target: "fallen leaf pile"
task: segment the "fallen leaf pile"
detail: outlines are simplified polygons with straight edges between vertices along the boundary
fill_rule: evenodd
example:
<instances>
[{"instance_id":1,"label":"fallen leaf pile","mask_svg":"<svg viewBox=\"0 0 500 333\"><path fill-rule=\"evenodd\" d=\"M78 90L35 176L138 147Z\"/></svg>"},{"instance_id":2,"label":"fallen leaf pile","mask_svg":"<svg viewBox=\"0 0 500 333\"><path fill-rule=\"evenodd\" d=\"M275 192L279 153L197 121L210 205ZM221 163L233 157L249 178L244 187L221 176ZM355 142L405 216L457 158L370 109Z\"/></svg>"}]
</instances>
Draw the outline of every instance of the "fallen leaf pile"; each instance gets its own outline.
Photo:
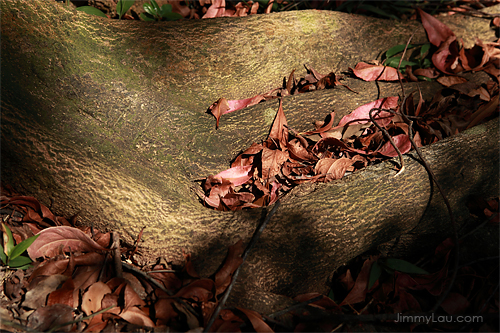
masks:
<instances>
[{"instance_id":1,"label":"fallen leaf pile","mask_svg":"<svg viewBox=\"0 0 500 333\"><path fill-rule=\"evenodd\" d=\"M235 210L260 207L272 204L280 197L297 185L306 182L327 182L341 178L346 174L382 160L398 156L397 152L382 131L370 121L370 113L379 126L384 127L401 153L404 154L410 151L409 126L398 113L402 111L412 119L415 143L420 147L437 141L471 127L498 114L498 83L490 80L487 84L476 87L469 84L457 85L443 89L436 94L433 100L426 104L421 98L415 107L412 94L401 105L396 96L385 98L363 105L341 119L337 126L333 126L335 113L329 114L323 122L317 122L315 130L298 134L288 127L281 101L274 121L267 139L261 143L254 143L235 158L230 168L214 176L208 176L201 185L205 194L202 198L205 204L218 210ZM482 99L484 95L493 97L488 102Z\"/></svg>"},{"instance_id":2,"label":"fallen leaf pile","mask_svg":"<svg viewBox=\"0 0 500 333\"><path fill-rule=\"evenodd\" d=\"M294 299L300 302L316 299L308 306L291 312L298 324L293 332L323 332L340 331L347 332L360 331L421 331L425 332L442 331L467 331L494 332L498 331L498 265L485 262L472 262L460 267L454 287L434 314L426 313L443 294L450 280L451 270L449 258L454 246L450 238L446 238L430 255L431 259L427 260L426 269L434 273L429 273L403 260L370 256L365 259L358 257L348 266L336 272L332 280L333 284L329 297L315 293L300 295ZM361 319L365 315L372 315L372 319L366 322L348 321L348 313ZM382 319L389 314L393 315L391 319ZM491 201L498 208L498 200ZM377 315L383 316L378 320L374 320Z\"/></svg>"},{"instance_id":3,"label":"fallen leaf pile","mask_svg":"<svg viewBox=\"0 0 500 333\"><path fill-rule=\"evenodd\" d=\"M141 267L134 264L132 246L122 246L120 260L133 262L129 264L122 263L124 271L119 275L114 264L109 233L69 226L66 219L55 216L34 198L22 196L1 196L1 207L3 246L6 242L5 226L9 226L17 244L36 233L40 235L27 251L30 257L36 260L28 270L2 268L0 329L13 332L37 331L78 332L154 332L180 331L201 332L230 283L234 272L242 262L243 245L240 241L230 247L224 263L212 278L202 278L195 271L190 256L185 254L184 265L177 267L160 258L155 265ZM451 268L449 257L454 244L447 238L434 252L424 256L426 271L404 260L370 256L366 258L358 257L334 274L329 296L314 293L299 295L293 299L301 303L275 314L262 314L243 308L223 308L211 328L211 332L241 332L245 331L268 332L354 331L359 329L375 331L375 327L403 331L456 331L472 325L480 331L498 331L498 267L489 263L493 257L475 261L461 266L455 286L442 304L433 321L394 322L398 318L352 322L352 316L397 314L406 315L427 311L442 294L448 282ZM468 203L469 210L482 221L488 219L488 224L498 230L498 198L487 200L479 198ZM448 319L473 315L478 319L472 323Z\"/></svg>"},{"instance_id":4,"label":"fallen leaf pile","mask_svg":"<svg viewBox=\"0 0 500 333\"><path fill-rule=\"evenodd\" d=\"M218 299L230 283L234 272L242 262L241 255L244 249L241 241L230 247L224 263L212 278L201 278L194 269L189 255L185 255L185 263L180 269L162 260L151 267L142 267L144 273L138 274L141 268L131 264L123 267L124 271L120 277L113 262L110 233L102 233L94 229L72 227L66 219L52 214L49 209L31 197L17 196L11 197L1 196L2 218L9 226L17 244L35 234L40 235L28 249L29 257L35 261L32 268L25 270L6 270L2 282L3 295L0 301L2 305L2 329L8 328L8 324L17 322L19 327L40 331L50 330L78 332L121 331L135 331L146 328L158 331L186 331L205 326L218 303ZM234 310L225 309L212 327L213 331L237 331L246 323L261 331L272 331L255 311L239 308ZM122 246L121 256L133 261L129 254L135 252L131 247ZM3 245L7 242L4 224L2 224Z\"/></svg>"},{"instance_id":5,"label":"fallen leaf pile","mask_svg":"<svg viewBox=\"0 0 500 333\"><path fill-rule=\"evenodd\" d=\"M431 43L439 47L432 57L435 68L430 71L452 74L464 71L485 71L494 78L482 85L475 85L458 76L441 76L439 82L448 87L438 91L431 101L424 102L420 93L417 102L411 93L403 102L394 96L374 101L360 107L341 119L337 126L333 126L335 111L328 115L323 122L317 122L314 130L299 134L288 127L281 100L277 114L267 139L261 143L255 143L235 158L230 168L214 176L207 177L201 184L205 194L200 197L205 205L222 211L261 207L272 204L295 186L305 182L327 182L341 178L348 172L353 172L381 160L398 156L396 146L402 155L411 150L409 123L405 122L401 114L405 114L412 122L415 144L419 147L430 144L471 127L498 114L500 62L500 43L482 43L479 39L473 49L458 49L455 36L448 27L433 17L419 10L425 28ZM305 78L296 81L293 70L288 80L284 80L283 87L243 100L227 100L223 98L212 104L208 111L216 117L218 128L221 115L258 103L263 100L342 85L333 72L326 75L319 74L314 69L306 67L308 73ZM353 71L355 75L366 80L399 80L397 68L359 63ZM377 124L372 123L371 116Z\"/></svg>"},{"instance_id":6,"label":"fallen leaf pile","mask_svg":"<svg viewBox=\"0 0 500 333\"><path fill-rule=\"evenodd\" d=\"M459 83L463 83L465 79L455 75L467 71L484 71L495 77L500 76L500 45L499 41L493 42L484 42L477 38L475 44L472 48L468 49L463 46L463 41L458 43L457 38L451 29L434 17L417 8L417 12L420 14L421 20L427 34L429 41L436 49L429 52L432 54L432 66L425 68L420 68L413 70L411 66L403 66L406 71L406 78L410 81L418 81L417 75L433 79L442 76L437 80L447 86ZM373 81L377 80L388 81L398 81L400 74L396 68L384 66L374 59L373 64L361 62L357 64L354 69L350 68L354 75L366 81Z\"/></svg>"}]
</instances>

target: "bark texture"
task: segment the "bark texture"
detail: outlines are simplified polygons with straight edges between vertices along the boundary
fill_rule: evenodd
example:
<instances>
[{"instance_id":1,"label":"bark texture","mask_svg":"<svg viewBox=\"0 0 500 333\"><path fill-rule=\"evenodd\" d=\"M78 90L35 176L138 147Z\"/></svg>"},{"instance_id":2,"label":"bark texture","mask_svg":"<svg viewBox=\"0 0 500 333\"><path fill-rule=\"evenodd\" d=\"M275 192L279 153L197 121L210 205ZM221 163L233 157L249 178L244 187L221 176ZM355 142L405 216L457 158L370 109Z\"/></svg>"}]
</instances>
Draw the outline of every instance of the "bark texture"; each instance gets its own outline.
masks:
<instances>
[{"instance_id":1,"label":"bark texture","mask_svg":"<svg viewBox=\"0 0 500 333\"><path fill-rule=\"evenodd\" d=\"M216 131L214 118L204 113L208 106L220 97L232 99L249 97L280 85L283 77L297 68L296 75L304 75L303 64L308 64L324 74L334 69L345 70L360 61L374 59L380 51L405 42L414 31L414 43L426 41L424 31L417 22L403 23L379 20L333 12L305 11L246 17L160 23L108 20L80 13L52 1L2 1L2 121L1 180L25 195L33 195L58 213L68 216L78 213L81 223L120 231L130 241L146 226L141 249L152 258L160 255L172 260L181 258L181 248L192 254L203 275L211 274L224 257L227 247L241 238L248 241L258 221L262 211L216 212L201 206L197 196L195 179L223 171L240 150L265 137L277 109L277 101L270 101L222 117L220 129ZM373 166L334 183L301 185L285 198L247 263L233 302L262 311L271 311L290 301L284 297L306 292L326 290L328 278L335 269L357 255L418 228L417 236L404 238L409 253L428 235L448 233L449 223L444 203L418 160L410 153L406 158L407 171L397 178L391 161ZM446 191L460 223L465 223L469 215L465 205L469 196L489 197L498 194L499 147L498 122L493 121L425 148L424 153ZM284 109L290 126L297 130L308 130L312 121L321 120L335 108L337 120L360 105L376 99L379 93L375 84L348 79L345 83L360 93L356 94L342 88L284 98ZM495 37L486 20L469 17L451 17L446 22L458 36L471 41L477 36L487 41ZM381 84L379 97L397 95L401 88L396 84ZM430 82L422 87L428 97L440 87ZM472 80L484 80L483 76L473 75ZM417 88L409 83L407 92Z\"/></svg>"}]
</instances>

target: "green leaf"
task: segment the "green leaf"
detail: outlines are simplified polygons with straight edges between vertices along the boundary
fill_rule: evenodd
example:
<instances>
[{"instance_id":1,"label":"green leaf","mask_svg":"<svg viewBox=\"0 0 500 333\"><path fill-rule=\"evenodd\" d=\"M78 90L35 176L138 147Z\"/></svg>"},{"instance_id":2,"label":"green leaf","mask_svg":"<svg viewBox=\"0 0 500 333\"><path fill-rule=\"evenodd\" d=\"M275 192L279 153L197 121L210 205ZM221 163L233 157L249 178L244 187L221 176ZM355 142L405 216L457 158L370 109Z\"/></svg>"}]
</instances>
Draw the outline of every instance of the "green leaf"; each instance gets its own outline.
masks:
<instances>
[{"instance_id":1,"label":"green leaf","mask_svg":"<svg viewBox=\"0 0 500 333\"><path fill-rule=\"evenodd\" d=\"M155 0L151 0L151 5L157 14L160 14L161 12L161 10L159 6L156 2Z\"/></svg>"},{"instance_id":2,"label":"green leaf","mask_svg":"<svg viewBox=\"0 0 500 333\"><path fill-rule=\"evenodd\" d=\"M32 263L32 260L28 257L20 256L10 260L9 258L8 262L8 266L12 268L20 268L28 264Z\"/></svg>"},{"instance_id":3,"label":"green leaf","mask_svg":"<svg viewBox=\"0 0 500 333\"><path fill-rule=\"evenodd\" d=\"M133 4L134 4L135 0L119 0L116 7L117 12L119 15L119 19L128 11Z\"/></svg>"},{"instance_id":4,"label":"green leaf","mask_svg":"<svg viewBox=\"0 0 500 333\"><path fill-rule=\"evenodd\" d=\"M405 273L414 274L429 274L428 272L404 260L400 259L399 259L390 258L386 259L384 264L391 269Z\"/></svg>"},{"instance_id":5,"label":"green leaf","mask_svg":"<svg viewBox=\"0 0 500 333\"><path fill-rule=\"evenodd\" d=\"M434 80L430 78L425 76L418 75L417 77L419 80L426 81L432 81Z\"/></svg>"},{"instance_id":6,"label":"green leaf","mask_svg":"<svg viewBox=\"0 0 500 333\"><path fill-rule=\"evenodd\" d=\"M39 234L38 234L24 240L15 246L11 253L9 257L9 261L14 259L26 251L33 242L38 238Z\"/></svg>"},{"instance_id":7,"label":"green leaf","mask_svg":"<svg viewBox=\"0 0 500 333\"><path fill-rule=\"evenodd\" d=\"M423 45L422 46L420 50L420 55L422 59L428 51L429 51L431 44L429 43L427 43Z\"/></svg>"},{"instance_id":8,"label":"green leaf","mask_svg":"<svg viewBox=\"0 0 500 333\"><path fill-rule=\"evenodd\" d=\"M393 47L386 51L385 56L387 59L398 53L403 52L405 48L406 44L401 44ZM408 44L408 50L416 46L411 44L410 44L409 46Z\"/></svg>"},{"instance_id":9,"label":"green leaf","mask_svg":"<svg viewBox=\"0 0 500 333\"><path fill-rule=\"evenodd\" d=\"M163 16L166 20L171 21L180 20L178 19L183 19L183 16L181 14L173 12L169 12L171 13L165 13L167 14Z\"/></svg>"},{"instance_id":10,"label":"green leaf","mask_svg":"<svg viewBox=\"0 0 500 333\"><path fill-rule=\"evenodd\" d=\"M4 249L2 245L0 243L0 258L2 262L6 265L7 265L7 257L4 251Z\"/></svg>"},{"instance_id":11,"label":"green leaf","mask_svg":"<svg viewBox=\"0 0 500 333\"><path fill-rule=\"evenodd\" d=\"M100 10L94 7L90 6L83 6L76 8L77 11L81 11L91 15L94 15L107 18L107 16Z\"/></svg>"},{"instance_id":12,"label":"green leaf","mask_svg":"<svg viewBox=\"0 0 500 333\"><path fill-rule=\"evenodd\" d=\"M378 261L375 261L372 265L372 266L370 270L369 280L368 289L371 289L377 280L380 278L382 270L380 264L379 266Z\"/></svg>"},{"instance_id":13,"label":"green leaf","mask_svg":"<svg viewBox=\"0 0 500 333\"><path fill-rule=\"evenodd\" d=\"M6 241L4 237L5 251L6 255L9 257L14 247L14 241L12 233L8 226L5 224L4 223L4 228L7 236L7 240Z\"/></svg>"},{"instance_id":14,"label":"green leaf","mask_svg":"<svg viewBox=\"0 0 500 333\"><path fill-rule=\"evenodd\" d=\"M156 21L154 17L147 13L140 13L140 17L142 20L151 22L152 21Z\"/></svg>"},{"instance_id":15,"label":"green leaf","mask_svg":"<svg viewBox=\"0 0 500 333\"><path fill-rule=\"evenodd\" d=\"M386 59L385 65L388 66L396 68L398 67L400 59L400 57L393 57L387 60ZM401 63L400 67L401 69L405 68L406 65L413 66L419 65L417 64L419 63L403 60Z\"/></svg>"},{"instance_id":16,"label":"green leaf","mask_svg":"<svg viewBox=\"0 0 500 333\"><path fill-rule=\"evenodd\" d=\"M156 13L154 9L151 5L152 4L146 3L143 6L143 7L146 12L147 13L153 16L154 17L155 17L157 13Z\"/></svg>"},{"instance_id":17,"label":"green leaf","mask_svg":"<svg viewBox=\"0 0 500 333\"><path fill-rule=\"evenodd\" d=\"M422 68L427 68L431 66L432 65L432 61L429 59L425 58L421 65Z\"/></svg>"},{"instance_id":18,"label":"green leaf","mask_svg":"<svg viewBox=\"0 0 500 333\"><path fill-rule=\"evenodd\" d=\"M165 4L161 6L160 12L162 17L165 17L167 13L173 12L172 11L172 5L170 4Z\"/></svg>"}]
</instances>

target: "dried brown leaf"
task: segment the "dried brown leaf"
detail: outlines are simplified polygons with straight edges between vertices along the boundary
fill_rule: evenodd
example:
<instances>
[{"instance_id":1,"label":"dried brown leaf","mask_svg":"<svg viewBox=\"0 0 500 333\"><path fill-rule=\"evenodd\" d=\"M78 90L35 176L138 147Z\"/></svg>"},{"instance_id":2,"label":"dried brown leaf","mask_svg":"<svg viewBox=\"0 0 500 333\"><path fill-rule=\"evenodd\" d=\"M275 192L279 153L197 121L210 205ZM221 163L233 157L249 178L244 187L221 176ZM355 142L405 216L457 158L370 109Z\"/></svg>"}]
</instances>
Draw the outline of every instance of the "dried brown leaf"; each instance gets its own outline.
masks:
<instances>
[{"instance_id":1,"label":"dried brown leaf","mask_svg":"<svg viewBox=\"0 0 500 333\"><path fill-rule=\"evenodd\" d=\"M338 179L341 179L344 175L348 167L349 167L355 162L350 159L346 158L333 159L331 158L326 158L319 160L315 167L315 175L325 175L324 181L327 182Z\"/></svg>"},{"instance_id":2,"label":"dried brown leaf","mask_svg":"<svg viewBox=\"0 0 500 333\"><path fill-rule=\"evenodd\" d=\"M102 308L101 304L102 298L103 300L104 295L113 293L110 288L107 284L101 282L96 282L90 286L88 290L83 294L82 299L82 303L81 307L87 316L93 313L98 312Z\"/></svg>"},{"instance_id":3,"label":"dried brown leaf","mask_svg":"<svg viewBox=\"0 0 500 333\"><path fill-rule=\"evenodd\" d=\"M40 232L38 237L28 249L29 256L34 260L39 257L52 257L58 254L61 249L65 252L88 252L108 250L97 243L80 230L76 228L65 226L58 226L45 229Z\"/></svg>"},{"instance_id":4,"label":"dried brown leaf","mask_svg":"<svg viewBox=\"0 0 500 333\"><path fill-rule=\"evenodd\" d=\"M286 152L276 149L272 149L264 148L262 151L262 178L265 180L269 180L277 174L278 174L283 163L287 160L288 156L288 152Z\"/></svg>"},{"instance_id":5,"label":"dried brown leaf","mask_svg":"<svg viewBox=\"0 0 500 333\"><path fill-rule=\"evenodd\" d=\"M281 150L285 150L288 140L288 131L287 122L284 113L282 103L282 99L280 99L278 111L273 122L268 138L270 138L277 142L279 142Z\"/></svg>"}]
</instances>

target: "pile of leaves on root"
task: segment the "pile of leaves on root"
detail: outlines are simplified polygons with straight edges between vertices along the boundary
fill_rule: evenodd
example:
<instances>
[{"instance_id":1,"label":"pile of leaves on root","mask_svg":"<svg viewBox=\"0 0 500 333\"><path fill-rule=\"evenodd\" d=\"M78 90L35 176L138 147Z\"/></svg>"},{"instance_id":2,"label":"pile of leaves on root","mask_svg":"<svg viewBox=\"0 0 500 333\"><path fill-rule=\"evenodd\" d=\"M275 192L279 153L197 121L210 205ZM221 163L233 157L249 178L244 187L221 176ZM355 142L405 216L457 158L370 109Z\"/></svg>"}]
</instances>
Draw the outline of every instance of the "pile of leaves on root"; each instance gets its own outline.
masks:
<instances>
[{"instance_id":1,"label":"pile of leaves on root","mask_svg":"<svg viewBox=\"0 0 500 333\"><path fill-rule=\"evenodd\" d=\"M91 228L71 226L76 220L53 215L49 209L34 198L9 194L1 196L2 238L2 268L0 328L5 331L18 332L42 331L53 332L153 332L180 331L201 332L211 317L231 282L233 274L242 262L243 245L241 241L229 247L227 257L217 272L209 278L200 277L193 267L190 255L184 254L185 262L175 265L160 258L155 264L141 266L136 262L142 258L137 246L115 241L112 233L104 233ZM451 272L449 256L453 246L450 239L446 239L431 253L424 256L418 267L404 260L371 255L357 257L352 263L338 270L332 278L332 287L328 296L316 293L305 294L295 297L296 304L275 313L263 314L244 308L222 308L209 331L217 332L233 332L254 331L258 332L363 331L383 331L387 329L399 331L452 331L461 329L467 331L498 331L498 265L491 265L491 258L485 258L460 266L455 285L436 313L426 312L443 293ZM471 201L470 210L474 212L481 228L498 228L498 197L490 200ZM4 258L15 254L13 249L33 238L37 239L27 248L27 256L35 261L23 269L6 266L5 261L15 266L13 261ZM17 258L25 257L25 253L19 251Z\"/></svg>"},{"instance_id":2,"label":"pile of leaves on root","mask_svg":"<svg viewBox=\"0 0 500 333\"><path fill-rule=\"evenodd\" d=\"M334 125L335 112L331 112L324 120L315 123L315 129L301 134L288 127L281 99L276 117L266 140L260 143L254 143L234 159L229 169L208 177L202 182L203 194L199 196L205 205L223 211L266 206L273 203L296 186L305 182L327 182L342 178L345 174L410 151L412 147L410 135L418 147L430 144L457 133L498 115L500 63L500 42L483 43L479 38L474 47L469 49L459 45L454 34L448 27L432 16L419 10L422 21L431 45L421 56L429 57L433 66L414 69L408 64L403 71L399 69L403 56L396 69L377 62L367 63L358 63L352 71L355 76L366 81L379 81L418 80L417 76L427 80L438 78L438 82L448 87L438 91L431 101L423 101L421 93L415 92L400 100L398 96L392 96L371 102L358 108ZM280 88L242 100L228 100L221 98L210 106L208 110L216 119L216 128L222 115L269 99L340 86L341 77L332 72L326 75L306 66L307 76L298 80L294 78L294 70ZM458 74L466 71L486 71L492 78L487 82L476 86Z\"/></svg>"}]
</instances>

